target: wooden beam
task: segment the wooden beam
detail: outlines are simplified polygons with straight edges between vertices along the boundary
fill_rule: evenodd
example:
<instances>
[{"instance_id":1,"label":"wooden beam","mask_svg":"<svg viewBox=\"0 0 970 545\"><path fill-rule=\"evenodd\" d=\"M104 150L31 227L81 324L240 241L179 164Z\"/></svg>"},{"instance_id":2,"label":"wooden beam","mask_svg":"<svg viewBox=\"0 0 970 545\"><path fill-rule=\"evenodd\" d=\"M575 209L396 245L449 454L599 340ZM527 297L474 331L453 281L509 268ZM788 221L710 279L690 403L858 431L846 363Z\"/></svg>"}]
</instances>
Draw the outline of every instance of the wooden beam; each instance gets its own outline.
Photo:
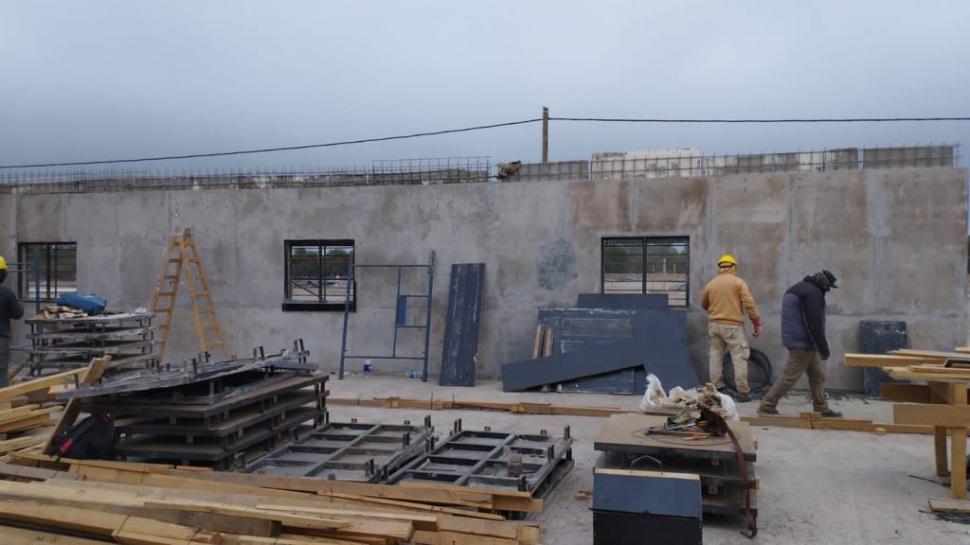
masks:
<instances>
[{"instance_id":1,"label":"wooden beam","mask_svg":"<svg viewBox=\"0 0 970 545\"><path fill-rule=\"evenodd\" d=\"M47 389L53 386L60 385L66 382L71 383L74 376L85 372L85 368L79 368L17 384L5 387L0 389L0 401L9 401L21 396L34 392Z\"/></svg>"},{"instance_id":2,"label":"wooden beam","mask_svg":"<svg viewBox=\"0 0 970 545\"><path fill-rule=\"evenodd\" d=\"M905 367L929 363L934 363L938 360L924 357L900 355L882 355L851 353L846 353L843 358L843 362L846 367L859 368L872 367L876 368L887 367Z\"/></svg>"},{"instance_id":3,"label":"wooden beam","mask_svg":"<svg viewBox=\"0 0 970 545\"><path fill-rule=\"evenodd\" d=\"M898 402L927 403L932 403L930 387L923 385L888 383L884 383L880 385L880 398L884 400Z\"/></svg>"},{"instance_id":4,"label":"wooden beam","mask_svg":"<svg viewBox=\"0 0 970 545\"><path fill-rule=\"evenodd\" d=\"M81 412L81 406L82 400L75 398L68 401L56 425L43 449L44 454L53 454L55 448L53 443L62 433L68 429L75 423ZM90 386L96 383L100 379L110 363L111 359L110 354L99 358L93 358L85 370L80 381L80 386Z\"/></svg>"},{"instance_id":5,"label":"wooden beam","mask_svg":"<svg viewBox=\"0 0 970 545\"><path fill-rule=\"evenodd\" d=\"M965 353L962 353L958 351L952 352L909 349L899 349L888 352L891 354L897 355L919 357L937 360L939 362L949 359L965 359L969 356Z\"/></svg>"},{"instance_id":6,"label":"wooden beam","mask_svg":"<svg viewBox=\"0 0 970 545\"><path fill-rule=\"evenodd\" d=\"M957 500L950 498L934 498L929 500L929 506L931 510L936 512L955 513L970 514L970 501L964 500Z\"/></svg>"},{"instance_id":7,"label":"wooden beam","mask_svg":"<svg viewBox=\"0 0 970 545\"><path fill-rule=\"evenodd\" d=\"M923 404L894 404L894 422L898 424L942 426L949 428L961 427L965 429L970 423L970 406L947 405L935 404L931 405ZM964 388L964 396L966 391Z\"/></svg>"},{"instance_id":8,"label":"wooden beam","mask_svg":"<svg viewBox=\"0 0 970 545\"><path fill-rule=\"evenodd\" d=\"M949 431L951 443L951 498L958 500L967 500L967 424L970 420L970 405L967 405L968 396L966 387L961 384L950 384L950 407L957 409L968 415L963 423L957 422L957 427L951 427Z\"/></svg>"}]
</instances>

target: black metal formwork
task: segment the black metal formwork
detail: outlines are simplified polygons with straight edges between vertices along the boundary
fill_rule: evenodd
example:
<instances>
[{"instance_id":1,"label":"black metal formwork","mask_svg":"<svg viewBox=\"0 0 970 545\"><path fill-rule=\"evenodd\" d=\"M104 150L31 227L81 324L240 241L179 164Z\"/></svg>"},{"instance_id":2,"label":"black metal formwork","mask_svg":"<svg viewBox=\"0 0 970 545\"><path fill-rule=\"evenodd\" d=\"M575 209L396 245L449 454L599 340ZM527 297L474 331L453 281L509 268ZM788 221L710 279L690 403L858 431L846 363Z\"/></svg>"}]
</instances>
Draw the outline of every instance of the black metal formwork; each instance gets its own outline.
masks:
<instances>
[{"instance_id":1,"label":"black metal formwork","mask_svg":"<svg viewBox=\"0 0 970 545\"><path fill-rule=\"evenodd\" d=\"M328 422L305 434L298 440L269 452L246 467L245 472L279 476L321 478L346 481L381 482L404 464L427 452L432 443L433 428L429 417L425 417L424 426L414 426L407 420L402 425L386 424L360 423L354 418L349 422Z\"/></svg>"},{"instance_id":2,"label":"black metal formwork","mask_svg":"<svg viewBox=\"0 0 970 545\"><path fill-rule=\"evenodd\" d=\"M455 421L451 435L427 454L409 463L396 472L386 481L390 484L396 484L406 481L436 482L464 486L507 488L530 492L533 496L542 497L552 489L573 466L570 431L568 426L561 437L550 436L544 429L535 435L514 433L494 432L487 427L483 430L462 430L461 419ZM517 459L521 455L521 469L516 471Z\"/></svg>"},{"instance_id":3,"label":"black metal formwork","mask_svg":"<svg viewBox=\"0 0 970 545\"><path fill-rule=\"evenodd\" d=\"M82 410L91 413L107 413L113 416L118 434L115 452L121 458L214 466L217 470L245 465L247 459L261 454L294 437L298 427L309 422L318 427L325 419L325 406L327 374L316 371L317 366L306 361L307 354L299 341L292 352L266 357L257 349L255 358L213 364L196 362L185 368L166 371L147 371L79 390L66 397L80 397Z\"/></svg>"},{"instance_id":4,"label":"black metal formwork","mask_svg":"<svg viewBox=\"0 0 970 545\"><path fill-rule=\"evenodd\" d=\"M38 375L45 369L70 369L86 366L92 358L107 355L112 355L112 369L133 369L151 367L157 363L157 355L154 351L154 334L151 323L154 315L149 313L118 313L74 318L33 318L25 320L31 329L27 336L31 343L27 349L31 374Z\"/></svg>"}]
</instances>

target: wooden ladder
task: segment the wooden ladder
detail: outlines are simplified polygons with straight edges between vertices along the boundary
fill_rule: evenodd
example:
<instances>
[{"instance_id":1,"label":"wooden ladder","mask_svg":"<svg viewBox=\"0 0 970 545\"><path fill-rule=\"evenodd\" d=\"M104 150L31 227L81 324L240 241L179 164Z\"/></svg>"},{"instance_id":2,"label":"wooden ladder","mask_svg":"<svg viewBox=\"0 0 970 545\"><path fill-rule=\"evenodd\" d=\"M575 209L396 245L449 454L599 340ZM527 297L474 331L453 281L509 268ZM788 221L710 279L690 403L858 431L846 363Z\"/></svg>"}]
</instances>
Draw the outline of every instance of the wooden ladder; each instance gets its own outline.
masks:
<instances>
[{"instance_id":1,"label":"wooden ladder","mask_svg":"<svg viewBox=\"0 0 970 545\"><path fill-rule=\"evenodd\" d=\"M160 327L161 337L158 343L158 360L162 364L170 334L179 286L184 277L184 284L188 291L193 311L195 331L202 353L213 353L217 347L225 358L229 358L231 354L224 337L224 333L219 321L211 295L208 282L202 267L201 257L192 237L190 228L185 228L182 234L173 235L169 240L166 254L158 281L150 303L151 312L164 315L164 320Z\"/></svg>"}]
</instances>

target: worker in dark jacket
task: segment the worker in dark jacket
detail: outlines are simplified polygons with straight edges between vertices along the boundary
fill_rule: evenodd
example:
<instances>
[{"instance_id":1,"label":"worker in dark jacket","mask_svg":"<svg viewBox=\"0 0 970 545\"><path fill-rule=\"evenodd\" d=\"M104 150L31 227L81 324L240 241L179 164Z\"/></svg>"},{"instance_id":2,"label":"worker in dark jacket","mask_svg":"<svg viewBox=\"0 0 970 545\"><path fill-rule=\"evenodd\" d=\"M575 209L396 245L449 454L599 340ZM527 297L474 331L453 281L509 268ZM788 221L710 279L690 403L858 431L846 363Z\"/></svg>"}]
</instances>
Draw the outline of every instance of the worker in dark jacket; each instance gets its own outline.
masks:
<instances>
[{"instance_id":1,"label":"worker in dark jacket","mask_svg":"<svg viewBox=\"0 0 970 545\"><path fill-rule=\"evenodd\" d=\"M803 373L807 373L814 410L826 417L841 417L841 414L829 408L824 391L826 367L823 362L830 357L830 348L825 335L825 316L826 306L825 295L831 288L837 288L835 275L829 271L823 270L802 280L788 289L784 296L782 306L782 340L789 353L787 364L782 377L771 388L761 402L758 412L762 414L778 415L777 404L798 380Z\"/></svg>"},{"instance_id":2,"label":"worker in dark jacket","mask_svg":"<svg viewBox=\"0 0 970 545\"><path fill-rule=\"evenodd\" d=\"M2 285L8 275L6 260L0 255L0 387L8 386L8 372L10 356L11 319L21 319L24 313L22 306L14 293L9 287Z\"/></svg>"}]
</instances>

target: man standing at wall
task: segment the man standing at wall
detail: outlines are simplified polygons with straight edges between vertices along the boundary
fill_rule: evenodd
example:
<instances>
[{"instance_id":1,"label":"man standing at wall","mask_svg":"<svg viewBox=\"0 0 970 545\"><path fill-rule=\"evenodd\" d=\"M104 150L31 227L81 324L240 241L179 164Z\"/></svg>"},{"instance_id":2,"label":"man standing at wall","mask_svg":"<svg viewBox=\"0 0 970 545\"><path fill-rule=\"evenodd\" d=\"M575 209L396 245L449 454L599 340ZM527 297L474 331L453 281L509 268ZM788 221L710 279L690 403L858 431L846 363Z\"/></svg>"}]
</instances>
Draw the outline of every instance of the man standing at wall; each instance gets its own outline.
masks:
<instances>
[{"instance_id":1,"label":"man standing at wall","mask_svg":"<svg viewBox=\"0 0 970 545\"><path fill-rule=\"evenodd\" d=\"M8 372L10 356L11 319L20 319L24 313L22 306L13 291L9 287L2 285L8 274L6 260L0 255L0 387L8 386Z\"/></svg>"},{"instance_id":2,"label":"man standing at wall","mask_svg":"<svg viewBox=\"0 0 970 545\"><path fill-rule=\"evenodd\" d=\"M829 358L830 350L825 333L825 316L826 306L825 295L831 288L837 288L835 275L826 269L802 280L788 289L783 298L782 311L782 338L784 346L789 350L788 360L782 378L774 384L759 406L758 413L777 416L777 403L797 381L803 373L807 373L814 410L826 417L839 417L843 415L829 408L824 391L826 368L823 362Z\"/></svg>"},{"instance_id":3,"label":"man standing at wall","mask_svg":"<svg viewBox=\"0 0 970 545\"><path fill-rule=\"evenodd\" d=\"M701 299L700 305L708 313L709 327L709 362L710 380L718 390L724 389L723 362L725 347L730 351L737 390L737 401L746 402L751 400L748 383L747 365L750 352L744 331L744 312L748 315L754 327L753 336L758 337L761 329L761 319L754 299L745 281L737 276L737 262L731 254L725 254L718 261L718 275L705 286Z\"/></svg>"}]
</instances>

